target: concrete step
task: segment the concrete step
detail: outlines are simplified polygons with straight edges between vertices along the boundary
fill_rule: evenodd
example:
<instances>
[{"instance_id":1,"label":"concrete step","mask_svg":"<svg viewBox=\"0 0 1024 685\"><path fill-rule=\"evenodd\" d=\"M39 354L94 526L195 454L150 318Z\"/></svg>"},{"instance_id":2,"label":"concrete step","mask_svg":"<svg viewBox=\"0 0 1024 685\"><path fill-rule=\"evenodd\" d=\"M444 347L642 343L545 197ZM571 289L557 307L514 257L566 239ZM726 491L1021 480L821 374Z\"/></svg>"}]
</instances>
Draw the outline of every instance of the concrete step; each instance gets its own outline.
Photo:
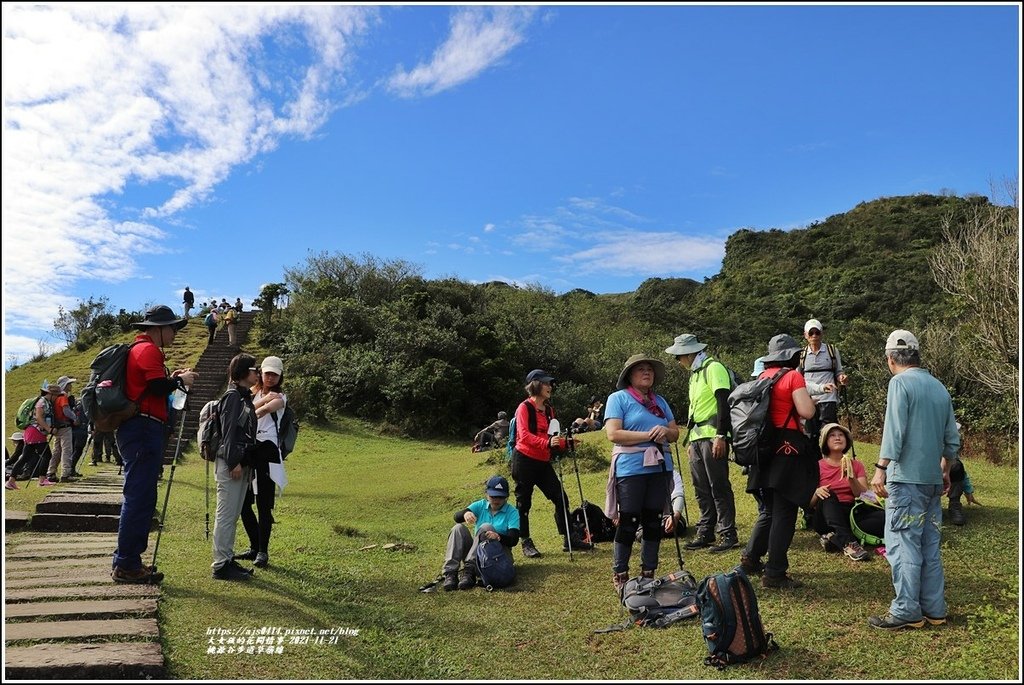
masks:
<instances>
[{"instance_id":1,"label":"concrete step","mask_svg":"<svg viewBox=\"0 0 1024 685\"><path fill-rule=\"evenodd\" d=\"M8 647L5 651L5 676L10 679L99 680L136 680L161 679L165 677L165 666L159 642L116 642L100 644L39 644L26 647Z\"/></svg>"},{"instance_id":2,"label":"concrete step","mask_svg":"<svg viewBox=\"0 0 1024 685\"><path fill-rule=\"evenodd\" d=\"M113 584L109 568L104 570L92 569L87 570L73 577L52 575L27 578L5 579L5 588L13 589L18 588L50 588L50 598L61 597L64 589L60 586L71 585L76 587L80 585Z\"/></svg>"},{"instance_id":3,"label":"concrete step","mask_svg":"<svg viewBox=\"0 0 1024 685\"><path fill-rule=\"evenodd\" d=\"M150 598L145 599L114 599L19 603L5 605L5 615L7 619L19 618L58 617L64 618L88 619L115 618L130 615L141 617L154 617L157 609L157 600Z\"/></svg>"},{"instance_id":4,"label":"concrete step","mask_svg":"<svg viewBox=\"0 0 1024 685\"><path fill-rule=\"evenodd\" d=\"M124 496L111 494L84 494L86 495L54 493L36 505L36 513L90 514L119 516Z\"/></svg>"},{"instance_id":5,"label":"concrete step","mask_svg":"<svg viewBox=\"0 0 1024 685\"><path fill-rule=\"evenodd\" d=\"M40 512L33 516L31 522L31 529L35 531L48 532L75 531L104 532L118 532L119 515L105 514L76 514L44 513ZM154 517L151 531L157 527L158 521Z\"/></svg>"},{"instance_id":6,"label":"concrete step","mask_svg":"<svg viewBox=\"0 0 1024 685\"><path fill-rule=\"evenodd\" d=\"M112 636L123 635L154 639L158 638L158 628L156 619L144 618L138 619L73 620L69 621L43 621L5 624L4 643L20 640L64 640L74 638L107 638Z\"/></svg>"},{"instance_id":7,"label":"concrete step","mask_svg":"<svg viewBox=\"0 0 1024 685\"><path fill-rule=\"evenodd\" d=\"M31 588L6 588L4 599L7 603L54 599L59 597L63 599L82 598L120 598L143 597L159 597L160 589L158 585L138 584L116 584L108 579L109 583L98 585L81 585L70 587L61 587L58 594L53 587Z\"/></svg>"},{"instance_id":8,"label":"concrete step","mask_svg":"<svg viewBox=\"0 0 1024 685\"><path fill-rule=\"evenodd\" d=\"M4 510L4 527L5 533L12 533L24 529L28 525L29 519L29 513L24 511Z\"/></svg>"}]
</instances>

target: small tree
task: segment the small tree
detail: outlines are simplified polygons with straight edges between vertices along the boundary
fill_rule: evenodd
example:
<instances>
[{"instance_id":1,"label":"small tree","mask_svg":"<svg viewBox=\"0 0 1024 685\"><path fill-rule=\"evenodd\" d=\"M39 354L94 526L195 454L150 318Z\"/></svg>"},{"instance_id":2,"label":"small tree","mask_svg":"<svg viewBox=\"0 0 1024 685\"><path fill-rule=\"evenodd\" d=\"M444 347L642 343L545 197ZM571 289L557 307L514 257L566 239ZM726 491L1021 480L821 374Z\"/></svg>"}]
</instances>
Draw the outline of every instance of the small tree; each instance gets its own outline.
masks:
<instances>
[{"instance_id":1,"label":"small tree","mask_svg":"<svg viewBox=\"0 0 1024 685\"><path fill-rule=\"evenodd\" d=\"M108 298L104 297L94 299L91 295L87 301L80 301L76 307L69 311L60 306L58 310L58 317L54 322L55 332L61 336L69 346L82 339L85 333L93 329L98 319L108 314Z\"/></svg>"}]
</instances>

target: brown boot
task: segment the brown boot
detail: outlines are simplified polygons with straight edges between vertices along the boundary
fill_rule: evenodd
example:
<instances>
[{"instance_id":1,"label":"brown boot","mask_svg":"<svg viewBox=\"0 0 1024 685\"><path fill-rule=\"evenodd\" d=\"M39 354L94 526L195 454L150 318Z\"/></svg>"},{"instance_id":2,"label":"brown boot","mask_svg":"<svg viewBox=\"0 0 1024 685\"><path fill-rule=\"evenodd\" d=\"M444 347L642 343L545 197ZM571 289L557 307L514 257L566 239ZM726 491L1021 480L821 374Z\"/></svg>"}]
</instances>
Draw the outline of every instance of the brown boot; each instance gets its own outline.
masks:
<instances>
[{"instance_id":1,"label":"brown boot","mask_svg":"<svg viewBox=\"0 0 1024 685\"><path fill-rule=\"evenodd\" d=\"M612 581L617 595L621 598L624 586L629 579L629 570L621 572L613 572L613 576Z\"/></svg>"}]
</instances>

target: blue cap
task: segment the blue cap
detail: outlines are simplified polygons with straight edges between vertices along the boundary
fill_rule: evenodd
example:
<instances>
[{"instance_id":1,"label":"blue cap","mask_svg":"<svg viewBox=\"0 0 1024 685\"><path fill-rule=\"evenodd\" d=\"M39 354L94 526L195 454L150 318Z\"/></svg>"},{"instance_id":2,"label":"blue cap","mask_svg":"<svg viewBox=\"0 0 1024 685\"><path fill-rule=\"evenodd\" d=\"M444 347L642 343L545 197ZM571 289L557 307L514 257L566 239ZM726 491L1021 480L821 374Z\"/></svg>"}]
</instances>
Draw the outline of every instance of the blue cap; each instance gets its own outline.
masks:
<instances>
[{"instance_id":1,"label":"blue cap","mask_svg":"<svg viewBox=\"0 0 1024 685\"><path fill-rule=\"evenodd\" d=\"M526 384L536 380L546 383L550 383L556 379L542 369L534 369L526 376Z\"/></svg>"},{"instance_id":2,"label":"blue cap","mask_svg":"<svg viewBox=\"0 0 1024 685\"><path fill-rule=\"evenodd\" d=\"M507 498L509 495L509 485L507 480L504 476L496 475L490 478L486 484L486 494L492 496L503 497Z\"/></svg>"}]
</instances>

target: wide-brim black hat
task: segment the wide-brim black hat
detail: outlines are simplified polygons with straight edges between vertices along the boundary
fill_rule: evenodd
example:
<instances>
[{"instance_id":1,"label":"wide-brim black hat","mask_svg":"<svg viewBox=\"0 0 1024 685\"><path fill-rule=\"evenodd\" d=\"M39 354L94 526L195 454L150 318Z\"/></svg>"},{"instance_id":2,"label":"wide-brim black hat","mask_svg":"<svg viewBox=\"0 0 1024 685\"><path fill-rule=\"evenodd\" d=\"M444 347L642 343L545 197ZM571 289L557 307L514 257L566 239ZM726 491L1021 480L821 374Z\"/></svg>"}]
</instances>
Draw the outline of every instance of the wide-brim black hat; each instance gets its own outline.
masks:
<instances>
[{"instance_id":1,"label":"wide-brim black hat","mask_svg":"<svg viewBox=\"0 0 1024 685\"><path fill-rule=\"evenodd\" d=\"M134 327L142 329L155 326L172 326L175 330L179 330L187 324L188 320L177 318L172 309L165 305L158 305L153 307L146 312L144 320L133 324Z\"/></svg>"}]
</instances>

